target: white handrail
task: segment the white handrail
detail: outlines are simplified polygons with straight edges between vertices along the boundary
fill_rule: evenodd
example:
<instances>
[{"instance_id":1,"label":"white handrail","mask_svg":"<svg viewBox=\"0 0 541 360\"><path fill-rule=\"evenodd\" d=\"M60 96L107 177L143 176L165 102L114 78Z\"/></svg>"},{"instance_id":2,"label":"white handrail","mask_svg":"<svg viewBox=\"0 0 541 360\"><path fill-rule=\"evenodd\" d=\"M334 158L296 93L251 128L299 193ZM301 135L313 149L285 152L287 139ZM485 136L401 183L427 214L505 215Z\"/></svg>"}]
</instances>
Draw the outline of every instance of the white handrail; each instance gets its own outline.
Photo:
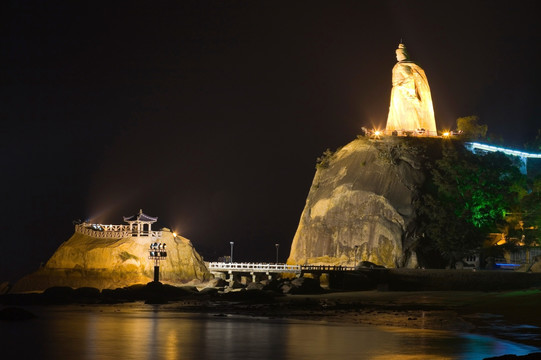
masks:
<instances>
[{"instance_id":1,"label":"white handrail","mask_svg":"<svg viewBox=\"0 0 541 360\"><path fill-rule=\"evenodd\" d=\"M290 272L301 273L301 266L299 265L278 264L272 263L239 263L217 262L209 262L208 264L209 270L222 271L232 271L230 270L257 272Z\"/></svg>"},{"instance_id":2,"label":"white handrail","mask_svg":"<svg viewBox=\"0 0 541 360\"><path fill-rule=\"evenodd\" d=\"M485 144L475 142L466 143L472 148L475 149L480 149L485 151L494 152L502 152L506 154L520 157L529 158L541 158L541 154L522 152L524 151L515 150L496 146Z\"/></svg>"},{"instance_id":3,"label":"white handrail","mask_svg":"<svg viewBox=\"0 0 541 360\"><path fill-rule=\"evenodd\" d=\"M87 226L91 226L91 224L75 224L75 231L79 233L97 238L116 238L141 237L147 237L158 238L162 237L162 231L140 231L139 234L127 225L99 225L102 230L95 230Z\"/></svg>"}]
</instances>

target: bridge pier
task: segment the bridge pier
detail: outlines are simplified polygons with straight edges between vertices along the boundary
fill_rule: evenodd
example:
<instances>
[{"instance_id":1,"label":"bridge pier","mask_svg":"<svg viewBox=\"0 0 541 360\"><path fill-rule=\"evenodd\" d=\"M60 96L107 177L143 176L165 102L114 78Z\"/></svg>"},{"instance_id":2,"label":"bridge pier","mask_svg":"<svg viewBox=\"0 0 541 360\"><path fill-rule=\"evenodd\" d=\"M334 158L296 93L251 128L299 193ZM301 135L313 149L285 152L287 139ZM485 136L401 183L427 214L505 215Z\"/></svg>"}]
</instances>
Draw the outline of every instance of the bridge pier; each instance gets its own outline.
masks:
<instances>
[{"instance_id":1,"label":"bridge pier","mask_svg":"<svg viewBox=\"0 0 541 360\"><path fill-rule=\"evenodd\" d=\"M207 263L207 265L212 274L216 277L224 279L232 286L236 280L240 277L241 282L246 285L251 281L256 282L265 275L269 281L273 279L273 274L277 274L276 277L283 273L294 274L298 277L301 273L301 265L294 265L270 263L265 264L257 263L236 263L214 262Z\"/></svg>"},{"instance_id":2,"label":"bridge pier","mask_svg":"<svg viewBox=\"0 0 541 360\"><path fill-rule=\"evenodd\" d=\"M226 280L227 282L227 277L225 273L221 272L211 272L211 273L214 277L214 278Z\"/></svg>"},{"instance_id":3,"label":"bridge pier","mask_svg":"<svg viewBox=\"0 0 541 360\"><path fill-rule=\"evenodd\" d=\"M233 271L228 271L229 277L226 281L228 282L228 286L231 287L232 287L233 284L235 280L234 273Z\"/></svg>"}]
</instances>

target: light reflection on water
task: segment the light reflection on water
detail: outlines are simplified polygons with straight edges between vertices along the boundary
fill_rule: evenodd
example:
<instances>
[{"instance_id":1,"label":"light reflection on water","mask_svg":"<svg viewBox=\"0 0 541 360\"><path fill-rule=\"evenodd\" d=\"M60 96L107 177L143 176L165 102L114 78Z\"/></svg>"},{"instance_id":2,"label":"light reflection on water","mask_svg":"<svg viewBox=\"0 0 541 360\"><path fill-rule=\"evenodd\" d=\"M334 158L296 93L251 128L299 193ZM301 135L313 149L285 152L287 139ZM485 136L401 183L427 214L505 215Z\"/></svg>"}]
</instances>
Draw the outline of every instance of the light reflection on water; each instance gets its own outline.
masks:
<instances>
[{"instance_id":1,"label":"light reflection on water","mask_svg":"<svg viewBox=\"0 0 541 360\"><path fill-rule=\"evenodd\" d=\"M479 359L506 354L526 354L539 349L484 336L438 331L356 325L348 325L230 316L219 317L210 315L184 314L150 306L133 304L117 306L55 307L30 309L40 317L30 321L8 323L0 322L0 347L22 359L183 359L221 359L225 360L274 359L316 360L323 359L400 359Z\"/></svg>"}]
</instances>

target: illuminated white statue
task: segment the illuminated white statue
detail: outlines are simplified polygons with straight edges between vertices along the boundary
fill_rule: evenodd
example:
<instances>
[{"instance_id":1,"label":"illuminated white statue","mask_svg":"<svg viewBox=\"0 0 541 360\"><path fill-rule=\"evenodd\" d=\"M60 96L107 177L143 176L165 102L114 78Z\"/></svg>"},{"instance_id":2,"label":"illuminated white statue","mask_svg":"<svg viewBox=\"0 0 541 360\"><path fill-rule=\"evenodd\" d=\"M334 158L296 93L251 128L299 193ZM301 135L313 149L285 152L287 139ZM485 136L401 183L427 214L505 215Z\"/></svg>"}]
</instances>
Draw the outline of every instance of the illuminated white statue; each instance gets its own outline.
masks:
<instances>
[{"instance_id":1,"label":"illuminated white statue","mask_svg":"<svg viewBox=\"0 0 541 360\"><path fill-rule=\"evenodd\" d=\"M392 88L390 105L386 128L387 132L397 131L398 132L410 131L433 136L437 135L434 113L430 90L425 72L420 66L409 60L405 45L401 43L396 51L397 63L393 68L392 73Z\"/></svg>"}]
</instances>

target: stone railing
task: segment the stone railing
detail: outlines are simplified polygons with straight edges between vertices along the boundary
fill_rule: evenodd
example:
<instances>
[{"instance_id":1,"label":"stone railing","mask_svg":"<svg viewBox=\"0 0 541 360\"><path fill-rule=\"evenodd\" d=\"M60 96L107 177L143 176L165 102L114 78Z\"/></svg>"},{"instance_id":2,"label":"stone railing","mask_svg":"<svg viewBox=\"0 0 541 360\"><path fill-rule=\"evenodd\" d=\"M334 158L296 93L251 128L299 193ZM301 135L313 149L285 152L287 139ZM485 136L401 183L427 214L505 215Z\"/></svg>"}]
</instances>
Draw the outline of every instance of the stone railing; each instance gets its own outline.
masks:
<instances>
[{"instance_id":1,"label":"stone railing","mask_svg":"<svg viewBox=\"0 0 541 360\"><path fill-rule=\"evenodd\" d=\"M437 131L432 131L424 130L418 129L420 130L409 130L411 131L399 130L395 131L389 130L379 130L379 134L377 135L375 133L375 131L370 131L367 135L372 137L375 136L405 136L426 137L438 137L438 135Z\"/></svg>"},{"instance_id":2,"label":"stone railing","mask_svg":"<svg viewBox=\"0 0 541 360\"><path fill-rule=\"evenodd\" d=\"M125 231L129 231L131 230L129 225L107 225L99 224L100 227L105 231L113 231L118 232Z\"/></svg>"},{"instance_id":3,"label":"stone railing","mask_svg":"<svg viewBox=\"0 0 541 360\"><path fill-rule=\"evenodd\" d=\"M86 224L76 224L75 227L75 231L82 234L98 238L121 238L130 237L130 231L122 230L98 230L93 228Z\"/></svg>"},{"instance_id":4,"label":"stone railing","mask_svg":"<svg viewBox=\"0 0 541 360\"><path fill-rule=\"evenodd\" d=\"M81 224L75 224L75 231L79 233L97 238L116 238L139 237L143 237L160 238L162 235L162 231L141 231L138 235L137 231L132 231L129 225L110 225L92 224L85 223Z\"/></svg>"}]
</instances>

